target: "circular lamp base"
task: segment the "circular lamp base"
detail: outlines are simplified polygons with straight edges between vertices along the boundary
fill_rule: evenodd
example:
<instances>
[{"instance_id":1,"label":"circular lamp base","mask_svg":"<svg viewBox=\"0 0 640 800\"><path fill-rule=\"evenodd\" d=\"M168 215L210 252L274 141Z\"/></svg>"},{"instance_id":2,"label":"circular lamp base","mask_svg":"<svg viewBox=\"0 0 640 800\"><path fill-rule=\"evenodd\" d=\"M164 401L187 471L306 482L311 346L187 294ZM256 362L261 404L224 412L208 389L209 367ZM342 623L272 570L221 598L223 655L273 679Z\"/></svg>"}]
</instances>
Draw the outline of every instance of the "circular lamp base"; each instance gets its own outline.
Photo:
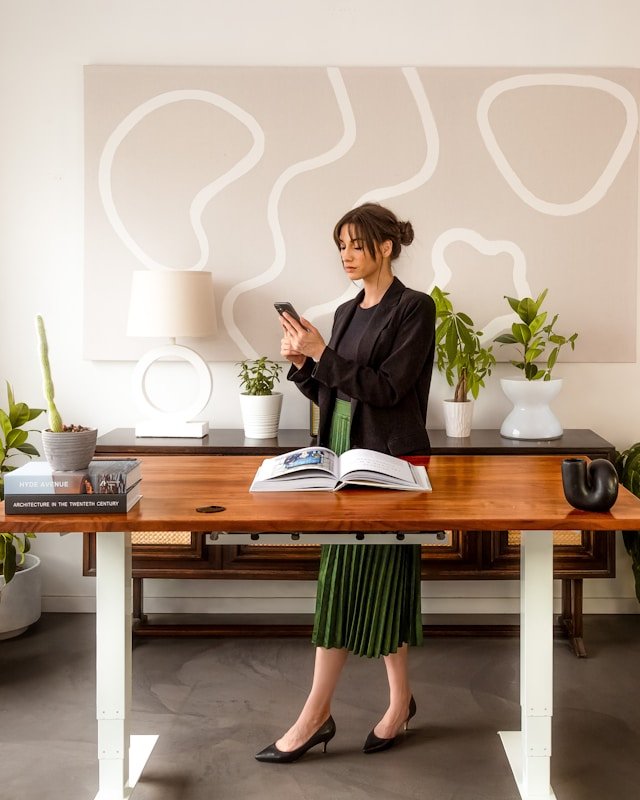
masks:
<instances>
[{"instance_id":1,"label":"circular lamp base","mask_svg":"<svg viewBox=\"0 0 640 800\"><path fill-rule=\"evenodd\" d=\"M135 398L140 408L148 413L151 418L136 425L135 435L142 437L170 437L201 438L208 434L209 426L207 421L192 421L191 419L201 413L208 403L212 392L212 376L206 363L198 353L191 349L181 345L171 344L152 349L142 357L135 367L132 378L132 386ZM197 391L192 401L183 408L169 412L156 406L151 400L145 388L145 380L148 370L154 363L163 358L188 361L194 369L197 377Z\"/></svg>"}]
</instances>

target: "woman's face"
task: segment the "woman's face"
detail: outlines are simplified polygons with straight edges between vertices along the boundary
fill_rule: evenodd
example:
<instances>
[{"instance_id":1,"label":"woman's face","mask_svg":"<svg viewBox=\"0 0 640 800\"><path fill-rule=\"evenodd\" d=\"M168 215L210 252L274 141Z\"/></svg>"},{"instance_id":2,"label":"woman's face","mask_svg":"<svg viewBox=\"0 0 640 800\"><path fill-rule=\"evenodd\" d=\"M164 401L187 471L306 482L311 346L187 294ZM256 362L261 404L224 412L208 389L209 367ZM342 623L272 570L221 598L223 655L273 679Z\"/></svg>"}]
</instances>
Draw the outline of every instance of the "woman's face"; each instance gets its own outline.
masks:
<instances>
[{"instance_id":1,"label":"woman's face","mask_svg":"<svg viewBox=\"0 0 640 800\"><path fill-rule=\"evenodd\" d=\"M339 240L340 253L344 269L350 280L365 280L373 276L377 276L383 266L383 252L386 248L387 242L382 244L382 251L376 242L375 257L370 254L363 241L357 237L357 233L352 226L343 225L340 231Z\"/></svg>"}]
</instances>

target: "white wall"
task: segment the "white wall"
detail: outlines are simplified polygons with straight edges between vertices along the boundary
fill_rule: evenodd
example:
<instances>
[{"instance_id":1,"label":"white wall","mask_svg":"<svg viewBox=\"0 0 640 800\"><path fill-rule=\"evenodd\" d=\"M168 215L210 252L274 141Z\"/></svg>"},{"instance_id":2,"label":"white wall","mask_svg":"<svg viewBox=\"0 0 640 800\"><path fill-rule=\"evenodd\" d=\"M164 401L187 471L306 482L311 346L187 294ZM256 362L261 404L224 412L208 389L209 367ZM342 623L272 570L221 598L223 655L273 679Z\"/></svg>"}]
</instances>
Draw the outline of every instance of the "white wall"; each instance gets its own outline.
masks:
<instances>
[{"instance_id":1,"label":"white wall","mask_svg":"<svg viewBox=\"0 0 640 800\"><path fill-rule=\"evenodd\" d=\"M138 416L129 399L130 363L85 362L81 356L83 257L83 103L82 64L404 65L640 66L640 5L634 0L483 0L322 0L30 0L0 0L0 297L1 379L10 378L19 397L36 406L42 402L33 324L36 312L47 319L58 401L67 419L97 425L101 431L132 426ZM566 379L562 396L554 407L565 427L592 428L621 448L639 439L640 366L636 364L561 364L557 375ZM278 610L312 608L313 584L302 583L198 582L155 582L148 586L149 610ZM45 557L45 610L93 609L94 581L81 576L81 537L38 537L35 551ZM518 588L514 582L452 582L424 586L429 610L454 613L463 610L513 611ZM586 612L637 611L628 558L619 544L617 580L586 582ZM215 400L208 414L217 427L240 427L234 365L213 364ZM476 407L475 427L498 427L509 408L496 379L506 372L503 364ZM282 427L305 427L308 405L286 386ZM437 377L432 392L429 426L442 427L438 400L444 396L444 383ZM603 313L614 313L603 300Z\"/></svg>"}]
</instances>

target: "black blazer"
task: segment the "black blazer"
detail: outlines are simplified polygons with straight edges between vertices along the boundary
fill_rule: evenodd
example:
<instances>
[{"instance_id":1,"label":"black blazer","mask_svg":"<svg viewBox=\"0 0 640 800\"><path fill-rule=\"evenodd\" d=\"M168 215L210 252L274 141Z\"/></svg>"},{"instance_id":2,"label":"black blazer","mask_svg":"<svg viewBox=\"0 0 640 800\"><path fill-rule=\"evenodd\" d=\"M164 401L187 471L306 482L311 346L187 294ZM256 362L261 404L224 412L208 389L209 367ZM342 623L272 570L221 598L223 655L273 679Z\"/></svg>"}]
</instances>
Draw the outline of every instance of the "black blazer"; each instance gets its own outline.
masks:
<instances>
[{"instance_id":1,"label":"black blazer","mask_svg":"<svg viewBox=\"0 0 640 800\"><path fill-rule=\"evenodd\" d=\"M435 304L430 296L406 287L395 278L376 308L358 347L354 362L340 357L336 352L338 344L364 294L360 292L356 298L341 305L336 311L330 341L317 364L309 357L299 370L292 365L287 377L296 383L304 395L318 404L320 413L318 441L320 445L328 446L332 412L337 389L351 397L351 447L362 447L398 456L413 453L429 453L430 444L425 425L435 346Z\"/></svg>"}]
</instances>

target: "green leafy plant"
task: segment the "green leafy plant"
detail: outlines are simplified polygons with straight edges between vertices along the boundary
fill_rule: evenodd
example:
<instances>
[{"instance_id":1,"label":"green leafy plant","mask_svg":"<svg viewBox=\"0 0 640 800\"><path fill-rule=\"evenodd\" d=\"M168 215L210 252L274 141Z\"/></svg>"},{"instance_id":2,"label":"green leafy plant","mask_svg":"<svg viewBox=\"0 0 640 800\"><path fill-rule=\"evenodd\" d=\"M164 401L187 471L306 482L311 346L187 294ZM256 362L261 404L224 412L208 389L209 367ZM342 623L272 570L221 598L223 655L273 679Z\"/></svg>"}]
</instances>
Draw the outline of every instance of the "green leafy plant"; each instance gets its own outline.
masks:
<instances>
[{"instance_id":1,"label":"green leafy plant","mask_svg":"<svg viewBox=\"0 0 640 800\"><path fill-rule=\"evenodd\" d=\"M640 498L640 441L622 452L616 454L616 469L621 484L635 495ZM640 603L640 531L628 530L622 532L625 547L631 558L637 599Z\"/></svg>"},{"instance_id":2,"label":"green leafy plant","mask_svg":"<svg viewBox=\"0 0 640 800\"><path fill-rule=\"evenodd\" d=\"M484 379L491 374L492 369L496 362L491 346L485 348L481 343L482 331L476 330L472 319L466 313L454 311L453 306L448 293L435 286L431 293L436 306L436 363L438 370L444 374L449 385L455 387L453 400L459 402L467 401L469 392L476 400L480 389L485 386Z\"/></svg>"},{"instance_id":3,"label":"green leafy plant","mask_svg":"<svg viewBox=\"0 0 640 800\"><path fill-rule=\"evenodd\" d=\"M495 341L501 344L514 344L521 356L510 362L523 372L526 380L550 380L552 371L562 347L568 345L574 350L578 332L566 337L555 332L554 327L558 319L557 313L547 325L547 311L541 312L540 308L549 290L544 289L536 300L528 297L520 299L504 296L513 310L518 316L521 322L514 322L510 332L496 337ZM546 359L543 367L533 362L540 358ZM548 355L546 355L548 348L551 348Z\"/></svg>"},{"instance_id":4,"label":"green leafy plant","mask_svg":"<svg viewBox=\"0 0 640 800\"><path fill-rule=\"evenodd\" d=\"M271 395L275 385L278 381L283 366L269 359L265 355L255 360L245 360L236 364L242 369L238 375L240 379L241 386L244 390L243 394L254 395Z\"/></svg>"},{"instance_id":5,"label":"green leafy plant","mask_svg":"<svg viewBox=\"0 0 640 800\"><path fill-rule=\"evenodd\" d=\"M32 431L23 427L43 413L44 409L32 409L22 402L16 403L12 387L6 382L8 406L6 410L0 408L0 499L4 499L4 475L17 468L18 464L10 463L13 458L19 455L30 457L39 456L39 452L27 440ZM24 561L24 554L30 550L30 539L36 536L30 532L21 536L6 532L0 532L0 563L1 573L5 580L5 585L11 581L16 571Z\"/></svg>"}]
</instances>

